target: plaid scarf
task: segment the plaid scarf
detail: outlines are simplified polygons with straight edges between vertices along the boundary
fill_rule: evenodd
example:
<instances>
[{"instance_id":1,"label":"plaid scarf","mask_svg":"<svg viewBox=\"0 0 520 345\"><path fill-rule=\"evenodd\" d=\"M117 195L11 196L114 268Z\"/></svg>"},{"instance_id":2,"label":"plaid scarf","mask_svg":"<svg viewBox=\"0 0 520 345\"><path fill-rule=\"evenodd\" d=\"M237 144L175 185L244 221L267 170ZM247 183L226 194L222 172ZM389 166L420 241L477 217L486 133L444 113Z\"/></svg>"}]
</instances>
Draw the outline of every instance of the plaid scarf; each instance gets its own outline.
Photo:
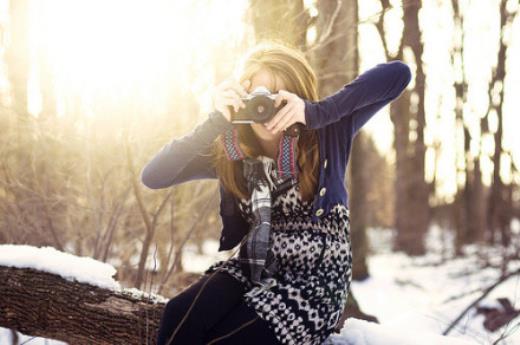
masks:
<instances>
[{"instance_id":1,"label":"plaid scarf","mask_svg":"<svg viewBox=\"0 0 520 345\"><path fill-rule=\"evenodd\" d=\"M245 274L249 276L252 283L256 285L266 286L264 278L272 277L278 270L277 262L269 249L272 243L272 238L270 234L271 226L271 201L277 196L297 183L298 179L298 168L296 164L296 145L300 136L289 136L285 131L280 140L277 165L272 158L260 155L256 158L246 157L238 144L238 130L234 127L224 132L222 139L228 160L243 160L243 175L247 182L251 200L251 208L254 220L248 233L245 241L241 244L239 252L239 262ZM273 195L270 194L273 188Z\"/></svg>"}]
</instances>

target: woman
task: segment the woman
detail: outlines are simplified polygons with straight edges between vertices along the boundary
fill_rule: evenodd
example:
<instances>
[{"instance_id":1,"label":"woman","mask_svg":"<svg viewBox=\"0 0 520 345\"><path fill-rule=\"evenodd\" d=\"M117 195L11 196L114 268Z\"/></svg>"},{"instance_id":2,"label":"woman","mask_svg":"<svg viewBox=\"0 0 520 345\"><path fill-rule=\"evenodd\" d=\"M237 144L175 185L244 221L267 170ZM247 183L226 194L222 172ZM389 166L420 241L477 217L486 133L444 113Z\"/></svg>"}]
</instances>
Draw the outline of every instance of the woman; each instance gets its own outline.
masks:
<instances>
[{"instance_id":1,"label":"woman","mask_svg":"<svg viewBox=\"0 0 520 345\"><path fill-rule=\"evenodd\" d=\"M411 80L411 72L407 65L398 60L379 64L360 75L333 95L318 101L316 76L303 54L298 50L273 42L262 42L251 49L242 62L238 80L228 79L217 87L213 97L215 111L189 134L166 145L144 168L141 174L142 182L150 188L162 188L199 178L218 178L223 190L233 197L221 199L221 216L229 215L235 207L249 229L240 237L227 241L224 236L239 231L224 224L220 250L231 248L240 240L238 255L211 265L201 279L170 300L163 313L158 335L158 344L321 344L334 330L344 310L352 275L352 254L350 244L350 222L344 178L352 140L360 128L382 107L398 97ZM242 99L258 87L264 87L276 95L275 106L283 106L267 123L233 124L231 111L246 107ZM288 129L296 124L304 125L298 136L291 135Z\"/></svg>"}]
</instances>

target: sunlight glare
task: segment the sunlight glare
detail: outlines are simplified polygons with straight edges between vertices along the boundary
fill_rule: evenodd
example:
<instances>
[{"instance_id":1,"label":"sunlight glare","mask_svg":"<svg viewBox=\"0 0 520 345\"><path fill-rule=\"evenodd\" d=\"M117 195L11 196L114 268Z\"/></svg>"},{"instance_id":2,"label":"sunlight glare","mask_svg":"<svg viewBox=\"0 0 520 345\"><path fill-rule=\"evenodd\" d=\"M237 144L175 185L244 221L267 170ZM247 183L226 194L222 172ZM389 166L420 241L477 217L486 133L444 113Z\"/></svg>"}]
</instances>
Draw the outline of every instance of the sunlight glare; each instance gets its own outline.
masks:
<instances>
[{"instance_id":1,"label":"sunlight glare","mask_svg":"<svg viewBox=\"0 0 520 345\"><path fill-rule=\"evenodd\" d=\"M207 56L210 49L241 34L243 23L240 18L245 8L245 1L228 1L226 7L215 1L121 1L93 1L65 0L45 1L39 0L38 5L39 20L32 22L33 46L43 49L52 65L57 83L63 91L80 90L92 97L101 96L117 100L130 95L140 97L151 97L169 82L168 77L175 76L175 84L188 85L194 82L189 66L195 63L200 64L202 74L211 73L211 56Z\"/></svg>"}]
</instances>

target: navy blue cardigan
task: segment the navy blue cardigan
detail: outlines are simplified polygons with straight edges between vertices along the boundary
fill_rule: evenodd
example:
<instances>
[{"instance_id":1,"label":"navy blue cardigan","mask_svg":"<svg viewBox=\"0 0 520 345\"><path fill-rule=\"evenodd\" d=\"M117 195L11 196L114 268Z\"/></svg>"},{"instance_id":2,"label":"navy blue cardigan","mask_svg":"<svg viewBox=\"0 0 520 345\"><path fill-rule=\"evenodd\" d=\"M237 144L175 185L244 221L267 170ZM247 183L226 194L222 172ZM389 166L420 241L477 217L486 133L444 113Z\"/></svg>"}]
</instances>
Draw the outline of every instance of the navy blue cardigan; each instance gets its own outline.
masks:
<instances>
[{"instance_id":1,"label":"navy blue cardigan","mask_svg":"<svg viewBox=\"0 0 520 345\"><path fill-rule=\"evenodd\" d=\"M312 220L316 221L328 213L335 204L340 203L348 207L348 197L344 181L345 174L353 138L361 127L384 106L397 98L411 81L411 69L400 60L394 60L384 63L380 63L364 72L333 94L319 101L304 100L306 128L318 130L320 163L318 188L313 200ZM141 182L150 189L164 188L196 179L217 178L215 170L211 163L210 147L220 134L234 125L219 112L214 110L203 122L198 124L191 132L166 144L141 170ZM237 245L250 228L240 213L234 196L220 184L220 213L223 225L221 232L219 251L231 249Z\"/></svg>"}]
</instances>

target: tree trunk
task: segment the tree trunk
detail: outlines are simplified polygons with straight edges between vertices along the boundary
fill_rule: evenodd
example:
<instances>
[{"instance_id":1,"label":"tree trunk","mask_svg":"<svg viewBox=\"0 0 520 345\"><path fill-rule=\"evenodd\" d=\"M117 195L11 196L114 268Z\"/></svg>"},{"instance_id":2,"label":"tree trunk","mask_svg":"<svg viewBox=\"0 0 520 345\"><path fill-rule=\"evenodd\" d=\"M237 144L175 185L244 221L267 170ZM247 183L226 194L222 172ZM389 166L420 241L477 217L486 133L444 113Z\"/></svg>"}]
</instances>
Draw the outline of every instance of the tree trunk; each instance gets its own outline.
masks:
<instances>
[{"instance_id":1,"label":"tree trunk","mask_svg":"<svg viewBox=\"0 0 520 345\"><path fill-rule=\"evenodd\" d=\"M411 92L405 89L399 98L390 104L391 119L394 126L394 144L396 155L395 208L395 225L397 232L393 246L395 250L401 250L410 255L421 255L425 253L424 238L429 226L430 218L429 194L431 189L425 180L425 157L426 149L424 141L425 115L425 76L422 66L423 45L421 37L418 14L421 7L420 1L403 4L403 14L404 27L402 39L395 55L391 55L388 49L384 21L384 14L380 15L376 25L384 46L387 60L399 59L403 60L404 47L409 48L413 54L413 62L416 67L415 75L415 84L413 92L417 97L416 104L411 108ZM381 4L385 13L390 8L390 2L381 0Z\"/></svg>"},{"instance_id":2,"label":"tree trunk","mask_svg":"<svg viewBox=\"0 0 520 345\"><path fill-rule=\"evenodd\" d=\"M488 203L488 210L489 218L488 229L491 233L488 237L490 244L494 244L498 239L501 245L505 247L509 246L511 239L511 233L510 224L512 217L512 213L509 209L508 204L508 186L505 185L500 175L502 160L502 156L504 152L502 143L503 133L504 86L506 72L505 66L508 47L504 39L505 32L514 20L515 13L508 13L506 5L507 0L501 0L500 5L500 42L497 59L497 66L493 72L493 76L489 88L489 109L487 118L493 110L496 113L498 124L496 132L493 135L494 143L493 166L493 174L490 195ZM498 97L491 96L498 91Z\"/></svg>"},{"instance_id":3,"label":"tree trunk","mask_svg":"<svg viewBox=\"0 0 520 345\"><path fill-rule=\"evenodd\" d=\"M461 11L459 0L452 0L452 4L454 16L454 25L459 29L454 31L459 35L451 54L452 65L461 70L456 72L461 74L461 78L455 80L455 95L456 99L455 112L457 128L461 129L456 133L461 136L464 144L462 153L465 165L462 171L456 171L457 176L463 173L465 182L463 187L457 194L454 205L455 221L455 250L457 255L461 254L461 249L464 244L477 242L483 233L485 218L483 187L479 160L480 152L476 157L472 157L470 149L471 134L467 124L464 121L464 105L467 100L467 93L468 85L465 72L464 63L464 11ZM485 122L481 120L481 128L485 133L486 129L483 125Z\"/></svg>"},{"instance_id":4,"label":"tree trunk","mask_svg":"<svg viewBox=\"0 0 520 345\"><path fill-rule=\"evenodd\" d=\"M357 36L358 9L357 1L349 1L339 2L332 0L317 2L318 14L317 25L317 42L312 54L311 59L316 70L320 87L319 94L321 98L331 95L357 76L359 72L359 54ZM359 141L354 139L352 145L347 172L347 178L345 182L349 189L349 207L351 211L351 237L353 252L353 280L362 280L368 276L368 267L366 263L366 257L368 246L366 235L367 220L365 216L368 204L366 203L367 189L365 182L362 152ZM356 137L363 134L359 133Z\"/></svg>"},{"instance_id":5,"label":"tree trunk","mask_svg":"<svg viewBox=\"0 0 520 345\"><path fill-rule=\"evenodd\" d=\"M316 25L317 39L308 54L319 79L319 96L323 98L334 93L356 77L359 71L358 30L358 6L356 0L351 0L340 2L332 0L326 0L317 2L318 15ZM349 192L349 207L351 211L351 242L353 250L353 280L362 280L368 276L368 267L366 261L368 246L366 234L367 218L365 217L367 208L367 188L365 182L362 153L362 147L354 142L361 142L359 139L353 142L345 182ZM376 317L368 315L361 311L351 288L345 310L338 323L336 330L339 331L343 326L346 319L353 316L370 321L377 321ZM357 137L364 134L358 133Z\"/></svg>"}]
</instances>

